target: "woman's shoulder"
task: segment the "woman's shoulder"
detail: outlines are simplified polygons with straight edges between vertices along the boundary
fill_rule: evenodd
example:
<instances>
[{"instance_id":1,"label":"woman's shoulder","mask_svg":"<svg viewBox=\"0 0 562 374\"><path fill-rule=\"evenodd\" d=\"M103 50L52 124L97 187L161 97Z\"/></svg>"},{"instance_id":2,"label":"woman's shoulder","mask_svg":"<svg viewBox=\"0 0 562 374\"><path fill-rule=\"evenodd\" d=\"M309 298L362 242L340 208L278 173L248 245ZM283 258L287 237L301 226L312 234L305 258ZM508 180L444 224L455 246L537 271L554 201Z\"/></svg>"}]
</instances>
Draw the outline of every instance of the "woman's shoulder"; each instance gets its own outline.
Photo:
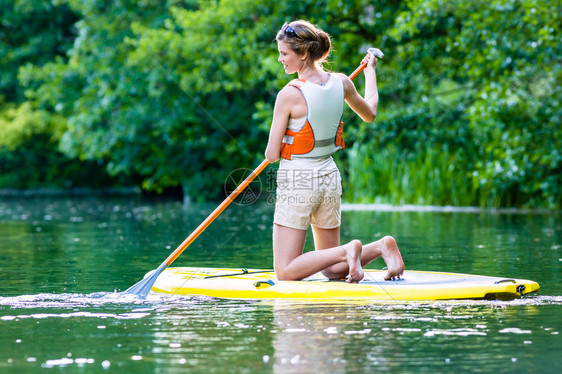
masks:
<instances>
[{"instance_id":1,"label":"woman's shoulder","mask_svg":"<svg viewBox=\"0 0 562 374\"><path fill-rule=\"evenodd\" d=\"M290 81L285 85L284 89L288 87L293 87L299 89L303 87L307 82L307 80L303 79L294 79ZM292 91L291 89L290 91Z\"/></svg>"},{"instance_id":2,"label":"woman's shoulder","mask_svg":"<svg viewBox=\"0 0 562 374\"><path fill-rule=\"evenodd\" d=\"M350 83L351 83L351 79L346 75L342 73L336 72L332 72L331 75L338 78L342 81L344 85Z\"/></svg>"},{"instance_id":3,"label":"woman's shoulder","mask_svg":"<svg viewBox=\"0 0 562 374\"><path fill-rule=\"evenodd\" d=\"M294 98L298 98L303 95L300 92L300 88L304 83L304 81L295 79L286 84L278 93L277 98L282 100L285 99L285 100Z\"/></svg>"},{"instance_id":4,"label":"woman's shoulder","mask_svg":"<svg viewBox=\"0 0 562 374\"><path fill-rule=\"evenodd\" d=\"M301 104L304 99L301 92L298 88L291 86L287 85L279 91L276 98L275 106L279 108L291 108L296 105Z\"/></svg>"},{"instance_id":5,"label":"woman's shoulder","mask_svg":"<svg viewBox=\"0 0 562 374\"><path fill-rule=\"evenodd\" d=\"M354 89L354 87L353 83L350 78L346 75L342 73L331 73L335 76L341 80L343 87L344 91L346 94L352 90Z\"/></svg>"}]
</instances>

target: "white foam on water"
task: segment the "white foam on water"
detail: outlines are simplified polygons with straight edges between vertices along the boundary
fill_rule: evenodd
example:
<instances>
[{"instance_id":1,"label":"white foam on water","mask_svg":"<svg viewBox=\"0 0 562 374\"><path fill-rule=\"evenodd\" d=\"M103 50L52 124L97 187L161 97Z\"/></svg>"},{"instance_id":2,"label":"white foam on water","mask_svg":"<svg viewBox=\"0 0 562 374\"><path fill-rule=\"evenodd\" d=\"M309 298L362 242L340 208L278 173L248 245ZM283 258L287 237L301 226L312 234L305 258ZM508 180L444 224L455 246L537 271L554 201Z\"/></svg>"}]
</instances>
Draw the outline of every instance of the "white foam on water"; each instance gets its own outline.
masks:
<instances>
[{"instance_id":1,"label":"white foam on water","mask_svg":"<svg viewBox=\"0 0 562 374\"><path fill-rule=\"evenodd\" d=\"M49 294L24 295L9 297L0 297L0 312L5 315L0 316L0 323L17 322L21 320L30 319L40 320L57 318L68 319L83 318L127 320L132 320L145 318L174 306L188 307L199 301L189 297L183 297L151 295L145 300L141 299L134 295L118 293L68 294ZM106 324L99 324L97 329L104 329ZM47 367L52 363L46 363Z\"/></svg>"},{"instance_id":2,"label":"white foam on water","mask_svg":"<svg viewBox=\"0 0 562 374\"><path fill-rule=\"evenodd\" d=\"M340 305L337 301L327 302L292 300L224 300L217 304L217 299L205 297L174 295L164 295L150 294L146 300L141 299L134 295L113 292L112 293L74 294L46 294L24 295L9 297L0 297L0 310L11 311L0 317L0 322L9 322L24 319L75 318L122 319L140 319L151 315L157 312L162 312L174 308L190 307L195 305L212 303L219 308L247 308L252 311L256 304L274 304L277 310L292 309L296 307L313 305L318 308L329 308ZM467 300L421 301L364 301L354 304L360 307L378 310L404 310L443 309L449 311L453 308L478 307L503 308L512 307L554 305L562 305L562 296L552 296L535 295L509 300ZM395 315L391 316L377 315L373 319L397 319ZM103 312L93 309L104 306ZM30 313L16 312L29 309ZM420 315L419 319L432 317ZM457 315L448 318L463 318ZM238 328L248 328L244 325L239 325ZM114 311L111 307L118 309Z\"/></svg>"},{"instance_id":3,"label":"white foam on water","mask_svg":"<svg viewBox=\"0 0 562 374\"><path fill-rule=\"evenodd\" d=\"M79 358L73 359L66 357L58 359L51 359L44 362L40 367L44 368L65 367L69 365L76 364L79 366L83 366L86 364L92 364L96 361L92 358Z\"/></svg>"}]
</instances>

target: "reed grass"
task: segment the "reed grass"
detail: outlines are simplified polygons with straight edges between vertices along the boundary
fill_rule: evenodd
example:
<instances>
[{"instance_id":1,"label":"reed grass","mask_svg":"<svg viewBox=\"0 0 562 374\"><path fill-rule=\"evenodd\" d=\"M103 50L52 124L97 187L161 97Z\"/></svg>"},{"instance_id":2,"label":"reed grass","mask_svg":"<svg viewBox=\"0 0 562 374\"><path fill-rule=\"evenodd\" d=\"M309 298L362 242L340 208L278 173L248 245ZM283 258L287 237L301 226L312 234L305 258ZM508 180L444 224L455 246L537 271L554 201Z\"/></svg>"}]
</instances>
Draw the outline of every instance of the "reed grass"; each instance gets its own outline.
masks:
<instances>
[{"instance_id":1,"label":"reed grass","mask_svg":"<svg viewBox=\"0 0 562 374\"><path fill-rule=\"evenodd\" d=\"M473 186L468 170L466 156L458 151L454 153L442 148L431 147L409 151L390 146L383 149L375 149L362 145L353 147L347 151L346 169L348 175L344 182L344 200L349 202L362 203L381 203L396 204L445 205L463 206L480 205L478 186Z\"/></svg>"}]
</instances>

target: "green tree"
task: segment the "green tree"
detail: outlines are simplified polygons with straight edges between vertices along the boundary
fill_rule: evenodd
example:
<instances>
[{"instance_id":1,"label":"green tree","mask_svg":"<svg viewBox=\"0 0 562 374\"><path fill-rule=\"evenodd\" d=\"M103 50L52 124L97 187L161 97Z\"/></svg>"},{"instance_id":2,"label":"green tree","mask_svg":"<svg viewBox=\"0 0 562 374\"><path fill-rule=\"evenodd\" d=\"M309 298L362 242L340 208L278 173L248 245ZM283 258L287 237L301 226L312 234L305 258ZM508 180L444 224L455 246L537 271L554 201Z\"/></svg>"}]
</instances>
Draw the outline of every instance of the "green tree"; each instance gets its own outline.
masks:
<instances>
[{"instance_id":1,"label":"green tree","mask_svg":"<svg viewBox=\"0 0 562 374\"><path fill-rule=\"evenodd\" d=\"M103 165L99 165L97 161L80 162L71 158L59 151L59 142L66 129L67 119L56 110L56 102L45 102L37 99L36 93L25 77L25 71L32 69L45 69L46 80L53 76L51 68L56 60L60 64L64 64L66 53L72 46L75 38L74 25L78 18L65 1L55 0L50 1L28 0L2 0L0 4L0 106L0 186L15 188L46 187L71 187L77 185L92 187L102 187L117 181L106 176Z\"/></svg>"},{"instance_id":2,"label":"green tree","mask_svg":"<svg viewBox=\"0 0 562 374\"><path fill-rule=\"evenodd\" d=\"M71 11L67 5L60 1L26 0L0 0L0 62L0 94L5 102L25 102L24 89L18 82L17 76L19 67L29 64L41 66L59 56L64 56L66 51L71 47L74 40L73 26L77 19L76 15Z\"/></svg>"},{"instance_id":3,"label":"green tree","mask_svg":"<svg viewBox=\"0 0 562 374\"><path fill-rule=\"evenodd\" d=\"M124 173L142 176L144 188L160 190L169 186L182 185L187 194L202 199L218 196L227 173L238 167L251 167L262 158L275 94L289 79L280 74L274 37L280 25L287 20L304 17L325 24L329 32L342 35L341 52L333 63L339 67L354 67L360 58L361 43L354 42L376 16L364 17L364 9L373 7L365 1L342 5L338 2L326 1L323 7L312 1L260 2L246 0L234 2L219 1L163 2L158 1L106 3L70 1L71 9L82 17L76 25L78 37L69 53L68 61L61 60L39 68L31 67L22 71L23 80L43 106L50 107L68 119L68 126L61 140L61 147L68 155L86 160L103 160L112 174ZM362 16L365 22L355 22Z\"/></svg>"},{"instance_id":4,"label":"green tree","mask_svg":"<svg viewBox=\"0 0 562 374\"><path fill-rule=\"evenodd\" d=\"M406 162L409 154L424 153L438 164L438 158L455 156L457 163L454 173L459 173L469 186L463 205L502 206L537 206L560 207L562 184L562 131L560 113L561 89L560 74L560 4L555 1L538 2L521 0L461 1L416 0L407 2L408 8L397 16L395 26L388 32L395 57L392 61L393 79L385 88L392 99L391 112L378 118L383 133L363 132L358 137L363 141L374 135L373 147L377 148L391 142L401 150L394 156ZM436 191L425 191L425 195L440 196ZM436 203L451 203L447 199Z\"/></svg>"},{"instance_id":5,"label":"green tree","mask_svg":"<svg viewBox=\"0 0 562 374\"><path fill-rule=\"evenodd\" d=\"M57 38L60 51L43 60L10 57L17 68L1 65L8 77L0 88L9 99L0 118L11 133L0 138L10 145L34 128L56 142L67 157L107 166L108 173L141 179L144 189L160 191L169 186L180 186L192 197L199 199L217 198L227 175L238 167L253 167L262 159L276 93L291 77L282 75L273 36L284 22L304 17L332 34L335 50L328 68L351 73L369 45L379 46L387 55L377 68L381 101L376 124L368 125L346 112L346 140L348 151L339 154L349 175L345 198L354 201L499 206L561 206L560 59L560 18L556 2L521 0L460 1L416 0L403 2L358 0L216 1L191 0L145 1L59 0L48 4L65 9L79 20L72 25L76 39ZM17 2L40 10L39 2ZM32 34L24 32L19 40L27 40ZM46 26L39 23L33 26L43 31ZM11 16L23 20L17 11ZM363 90L360 77L355 83Z\"/></svg>"}]
</instances>

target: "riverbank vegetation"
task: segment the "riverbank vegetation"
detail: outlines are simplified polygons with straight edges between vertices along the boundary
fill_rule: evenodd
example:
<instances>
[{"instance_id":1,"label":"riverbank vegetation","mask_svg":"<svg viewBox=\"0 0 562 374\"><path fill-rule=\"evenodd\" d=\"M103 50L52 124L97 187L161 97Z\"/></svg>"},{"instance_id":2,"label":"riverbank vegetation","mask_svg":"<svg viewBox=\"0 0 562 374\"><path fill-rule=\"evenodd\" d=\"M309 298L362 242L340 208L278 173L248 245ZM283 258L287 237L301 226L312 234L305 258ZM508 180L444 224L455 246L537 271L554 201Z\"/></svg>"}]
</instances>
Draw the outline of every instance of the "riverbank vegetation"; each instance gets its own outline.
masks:
<instances>
[{"instance_id":1,"label":"riverbank vegetation","mask_svg":"<svg viewBox=\"0 0 562 374\"><path fill-rule=\"evenodd\" d=\"M162 192L179 186L193 199L220 199L224 180L233 169L256 167L263 157L276 92L292 77L282 74L273 37L283 22L305 17L332 35L335 49L327 68L349 73L355 68L369 46L378 46L386 55L377 67L380 98L379 114L374 124L363 124L350 113L345 112L347 151L337 154L346 176L344 198L350 202L382 202L400 204L474 205L486 207L562 207L561 42L559 5L554 1L509 0L445 1L432 0L392 1L255 1L151 0L145 1L7 0L0 9L0 187L82 186L103 187L137 184L148 191ZM362 78L355 81L362 92Z\"/></svg>"}]
</instances>

